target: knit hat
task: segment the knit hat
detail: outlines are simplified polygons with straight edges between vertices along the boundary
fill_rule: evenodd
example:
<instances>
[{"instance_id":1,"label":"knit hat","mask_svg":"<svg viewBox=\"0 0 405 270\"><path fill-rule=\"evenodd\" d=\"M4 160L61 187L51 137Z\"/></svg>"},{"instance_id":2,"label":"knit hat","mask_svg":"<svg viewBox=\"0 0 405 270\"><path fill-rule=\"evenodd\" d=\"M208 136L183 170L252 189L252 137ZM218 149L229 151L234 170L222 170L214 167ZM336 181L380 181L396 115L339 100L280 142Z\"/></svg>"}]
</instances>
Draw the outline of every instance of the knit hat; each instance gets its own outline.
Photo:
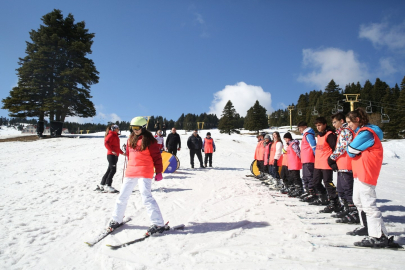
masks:
<instances>
[{"instance_id":1,"label":"knit hat","mask_svg":"<svg viewBox=\"0 0 405 270\"><path fill-rule=\"evenodd\" d=\"M268 139L271 140L270 134L266 134L264 138L264 139Z\"/></svg>"},{"instance_id":2,"label":"knit hat","mask_svg":"<svg viewBox=\"0 0 405 270\"><path fill-rule=\"evenodd\" d=\"M283 137L284 139L287 138L291 140L292 140L292 135L288 132L286 133L285 133Z\"/></svg>"},{"instance_id":3,"label":"knit hat","mask_svg":"<svg viewBox=\"0 0 405 270\"><path fill-rule=\"evenodd\" d=\"M112 125L111 128L112 132L113 131L117 129L119 129L118 125Z\"/></svg>"},{"instance_id":4,"label":"knit hat","mask_svg":"<svg viewBox=\"0 0 405 270\"><path fill-rule=\"evenodd\" d=\"M209 132L208 131L206 135L208 136L209 134L211 137L211 133Z\"/></svg>"}]
</instances>

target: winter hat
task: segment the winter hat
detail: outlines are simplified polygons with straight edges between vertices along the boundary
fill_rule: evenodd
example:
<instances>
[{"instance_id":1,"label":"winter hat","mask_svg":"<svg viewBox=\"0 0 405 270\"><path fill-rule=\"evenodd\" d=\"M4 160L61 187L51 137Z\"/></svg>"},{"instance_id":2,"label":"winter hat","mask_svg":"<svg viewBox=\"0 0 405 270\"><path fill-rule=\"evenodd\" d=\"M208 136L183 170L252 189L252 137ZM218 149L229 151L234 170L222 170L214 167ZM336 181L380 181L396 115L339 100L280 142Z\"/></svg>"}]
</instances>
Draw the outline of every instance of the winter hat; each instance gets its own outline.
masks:
<instances>
[{"instance_id":1,"label":"winter hat","mask_svg":"<svg viewBox=\"0 0 405 270\"><path fill-rule=\"evenodd\" d=\"M271 140L270 134L266 134L264 138L264 139L268 139Z\"/></svg>"},{"instance_id":2,"label":"winter hat","mask_svg":"<svg viewBox=\"0 0 405 270\"><path fill-rule=\"evenodd\" d=\"M112 125L111 128L112 132L113 131L117 129L119 129L118 125Z\"/></svg>"},{"instance_id":3,"label":"winter hat","mask_svg":"<svg viewBox=\"0 0 405 270\"><path fill-rule=\"evenodd\" d=\"M291 140L292 140L292 135L288 132L284 134L283 138L287 138Z\"/></svg>"},{"instance_id":4,"label":"winter hat","mask_svg":"<svg viewBox=\"0 0 405 270\"><path fill-rule=\"evenodd\" d=\"M211 133L209 132L208 131L206 135L208 136L209 134L211 137Z\"/></svg>"}]
</instances>

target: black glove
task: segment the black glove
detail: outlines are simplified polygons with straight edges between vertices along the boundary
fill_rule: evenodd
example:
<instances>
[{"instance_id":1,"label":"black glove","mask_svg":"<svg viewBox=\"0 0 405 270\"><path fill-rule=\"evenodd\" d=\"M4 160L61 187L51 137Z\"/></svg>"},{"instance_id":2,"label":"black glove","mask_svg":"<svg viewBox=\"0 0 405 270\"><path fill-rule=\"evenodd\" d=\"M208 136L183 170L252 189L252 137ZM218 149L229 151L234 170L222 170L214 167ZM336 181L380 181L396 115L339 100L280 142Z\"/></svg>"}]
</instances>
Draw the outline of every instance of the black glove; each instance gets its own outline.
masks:
<instances>
[{"instance_id":1,"label":"black glove","mask_svg":"<svg viewBox=\"0 0 405 270\"><path fill-rule=\"evenodd\" d=\"M276 159L274 159L273 167L274 165L275 167L279 165L277 165L278 160Z\"/></svg>"},{"instance_id":2,"label":"black glove","mask_svg":"<svg viewBox=\"0 0 405 270\"><path fill-rule=\"evenodd\" d=\"M217 149L212 150L215 152L216 150Z\"/></svg>"},{"instance_id":3,"label":"black glove","mask_svg":"<svg viewBox=\"0 0 405 270\"><path fill-rule=\"evenodd\" d=\"M204 152L204 149L202 149L202 152Z\"/></svg>"},{"instance_id":4,"label":"black glove","mask_svg":"<svg viewBox=\"0 0 405 270\"><path fill-rule=\"evenodd\" d=\"M332 160L329 156L328 159L328 164L332 169L335 173L338 169L336 162L337 161Z\"/></svg>"}]
</instances>

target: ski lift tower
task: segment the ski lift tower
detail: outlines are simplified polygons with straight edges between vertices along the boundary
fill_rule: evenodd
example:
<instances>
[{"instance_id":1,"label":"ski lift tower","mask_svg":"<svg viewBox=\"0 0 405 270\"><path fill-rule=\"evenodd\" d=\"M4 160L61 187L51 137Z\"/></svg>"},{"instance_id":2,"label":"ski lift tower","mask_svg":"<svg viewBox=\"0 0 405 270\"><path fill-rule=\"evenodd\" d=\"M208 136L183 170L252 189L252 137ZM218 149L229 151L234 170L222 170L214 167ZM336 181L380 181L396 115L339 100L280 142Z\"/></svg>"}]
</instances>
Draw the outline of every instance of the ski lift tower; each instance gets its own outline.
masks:
<instances>
[{"instance_id":1,"label":"ski lift tower","mask_svg":"<svg viewBox=\"0 0 405 270\"><path fill-rule=\"evenodd\" d=\"M147 120L147 124L146 129L148 128L149 121L151 116L142 116Z\"/></svg>"},{"instance_id":2,"label":"ski lift tower","mask_svg":"<svg viewBox=\"0 0 405 270\"><path fill-rule=\"evenodd\" d=\"M354 104L355 102L359 102L360 100L357 98L361 95L359 94L344 94L346 97L345 102L349 102L350 104L350 110L353 111L354 109Z\"/></svg>"},{"instance_id":3,"label":"ski lift tower","mask_svg":"<svg viewBox=\"0 0 405 270\"><path fill-rule=\"evenodd\" d=\"M291 111L295 109L295 106L288 106L287 110L288 109L289 110L290 118L290 130L292 130L292 112Z\"/></svg>"},{"instance_id":4,"label":"ski lift tower","mask_svg":"<svg viewBox=\"0 0 405 270\"><path fill-rule=\"evenodd\" d=\"M200 125L201 123L201 128L202 130L204 126L204 122L197 122L197 127L199 131L200 129Z\"/></svg>"}]
</instances>

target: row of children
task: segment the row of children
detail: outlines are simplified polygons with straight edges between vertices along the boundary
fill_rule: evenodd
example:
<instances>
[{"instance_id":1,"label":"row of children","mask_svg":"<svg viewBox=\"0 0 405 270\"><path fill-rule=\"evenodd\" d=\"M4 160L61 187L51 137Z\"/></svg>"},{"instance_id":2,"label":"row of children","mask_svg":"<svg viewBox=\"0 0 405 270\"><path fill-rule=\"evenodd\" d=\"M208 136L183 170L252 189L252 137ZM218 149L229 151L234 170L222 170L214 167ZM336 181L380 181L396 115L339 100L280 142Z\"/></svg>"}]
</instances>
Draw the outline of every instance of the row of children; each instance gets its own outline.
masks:
<instances>
[{"instance_id":1,"label":"row of children","mask_svg":"<svg viewBox=\"0 0 405 270\"><path fill-rule=\"evenodd\" d=\"M273 142L269 135L262 134L258 136L258 142L255 153L258 167L261 173L256 178L262 181L272 189L279 189L281 193L286 194L290 197L296 197L310 205L327 205L320 213L336 213L331 216L339 219L335 221L339 223L360 224L362 226L346 234L366 237L362 241L353 243L357 246L374 247L385 247L393 242L393 237L389 238L382 217L381 213L376 205L376 194L375 190L383 159L383 148L381 142L384 134L379 127L369 124L368 116L364 110L360 108L346 114L338 113L331 116L332 123L336 130L330 129L324 116L316 118L315 125L318 133L316 137L313 129L304 122L298 123L298 129L303 136L300 144L298 140L294 140L289 132L283 136L286 145L283 146L279 132L273 132ZM333 172L337 172L337 188L333 182ZM302 181L299 175L302 169ZM278 169L281 165L280 175Z\"/></svg>"}]
</instances>

